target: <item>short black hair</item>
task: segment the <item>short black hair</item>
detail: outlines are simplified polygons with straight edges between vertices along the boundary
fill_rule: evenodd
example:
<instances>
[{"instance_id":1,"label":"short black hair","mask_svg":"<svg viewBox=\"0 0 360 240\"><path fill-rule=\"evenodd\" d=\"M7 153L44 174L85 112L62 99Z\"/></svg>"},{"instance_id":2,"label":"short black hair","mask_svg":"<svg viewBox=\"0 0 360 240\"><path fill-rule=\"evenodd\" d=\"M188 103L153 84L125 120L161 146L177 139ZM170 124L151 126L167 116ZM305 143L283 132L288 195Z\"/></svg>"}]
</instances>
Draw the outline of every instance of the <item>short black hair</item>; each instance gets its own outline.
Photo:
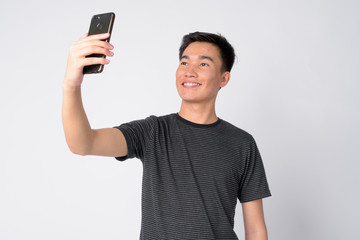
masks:
<instances>
[{"instance_id":1,"label":"short black hair","mask_svg":"<svg viewBox=\"0 0 360 240\"><path fill-rule=\"evenodd\" d=\"M179 58L180 60L185 50L191 43L196 42L207 42L213 44L219 48L222 61L222 70L223 72L227 71L230 72L233 66L235 58L235 53L234 49L231 44L227 41L227 39L220 34L216 34L204 32L199 32L197 31L183 36L182 42L180 47L179 50Z\"/></svg>"}]
</instances>

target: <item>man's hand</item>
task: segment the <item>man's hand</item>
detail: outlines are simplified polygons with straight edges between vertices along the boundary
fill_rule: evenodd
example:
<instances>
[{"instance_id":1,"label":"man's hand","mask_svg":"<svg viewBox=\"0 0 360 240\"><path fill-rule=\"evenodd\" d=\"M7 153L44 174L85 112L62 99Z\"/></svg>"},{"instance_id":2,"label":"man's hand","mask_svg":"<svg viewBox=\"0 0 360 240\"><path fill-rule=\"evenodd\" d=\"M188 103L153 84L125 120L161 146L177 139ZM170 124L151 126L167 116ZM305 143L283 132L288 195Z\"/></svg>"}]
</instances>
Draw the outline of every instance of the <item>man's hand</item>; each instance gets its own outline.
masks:
<instances>
[{"instance_id":1,"label":"man's hand","mask_svg":"<svg viewBox=\"0 0 360 240\"><path fill-rule=\"evenodd\" d=\"M87 58L86 56L93 54L103 54L107 56L113 56L113 52L111 51L114 47L109 42L101 41L110 37L109 33L104 33L106 34L101 34L88 36L88 34L86 34L77 41L72 44L70 48L67 65L63 87L70 87L74 88L78 87L82 84L83 78L83 70L84 66L96 64L101 64L105 65L109 63L109 60L101 57L93 58Z\"/></svg>"}]
</instances>

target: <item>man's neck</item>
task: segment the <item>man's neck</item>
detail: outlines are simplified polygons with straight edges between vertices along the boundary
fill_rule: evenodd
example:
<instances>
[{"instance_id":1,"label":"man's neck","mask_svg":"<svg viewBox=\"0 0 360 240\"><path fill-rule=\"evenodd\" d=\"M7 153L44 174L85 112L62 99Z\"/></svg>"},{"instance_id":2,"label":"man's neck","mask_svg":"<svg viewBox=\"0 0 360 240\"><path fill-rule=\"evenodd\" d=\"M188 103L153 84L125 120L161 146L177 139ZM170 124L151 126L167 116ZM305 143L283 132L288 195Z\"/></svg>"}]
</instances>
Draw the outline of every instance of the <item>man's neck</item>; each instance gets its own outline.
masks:
<instances>
[{"instance_id":1,"label":"man's neck","mask_svg":"<svg viewBox=\"0 0 360 240\"><path fill-rule=\"evenodd\" d=\"M193 122L199 124L210 124L215 122L219 119L216 115L215 108L215 103L213 104L190 103L183 101L181 105L181 108L179 112L180 117L181 117L191 122Z\"/></svg>"}]
</instances>

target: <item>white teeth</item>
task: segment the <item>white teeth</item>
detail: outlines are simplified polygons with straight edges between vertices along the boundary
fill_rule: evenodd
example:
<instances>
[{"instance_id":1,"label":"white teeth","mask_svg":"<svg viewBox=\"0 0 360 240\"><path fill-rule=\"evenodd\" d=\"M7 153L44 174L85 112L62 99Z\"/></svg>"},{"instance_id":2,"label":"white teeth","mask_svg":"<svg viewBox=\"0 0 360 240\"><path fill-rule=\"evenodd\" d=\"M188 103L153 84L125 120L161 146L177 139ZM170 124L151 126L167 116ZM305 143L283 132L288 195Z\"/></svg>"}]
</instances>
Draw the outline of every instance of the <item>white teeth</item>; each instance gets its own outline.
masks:
<instances>
[{"instance_id":1,"label":"white teeth","mask_svg":"<svg viewBox=\"0 0 360 240\"><path fill-rule=\"evenodd\" d=\"M201 84L195 83L184 83L184 86L197 86Z\"/></svg>"}]
</instances>

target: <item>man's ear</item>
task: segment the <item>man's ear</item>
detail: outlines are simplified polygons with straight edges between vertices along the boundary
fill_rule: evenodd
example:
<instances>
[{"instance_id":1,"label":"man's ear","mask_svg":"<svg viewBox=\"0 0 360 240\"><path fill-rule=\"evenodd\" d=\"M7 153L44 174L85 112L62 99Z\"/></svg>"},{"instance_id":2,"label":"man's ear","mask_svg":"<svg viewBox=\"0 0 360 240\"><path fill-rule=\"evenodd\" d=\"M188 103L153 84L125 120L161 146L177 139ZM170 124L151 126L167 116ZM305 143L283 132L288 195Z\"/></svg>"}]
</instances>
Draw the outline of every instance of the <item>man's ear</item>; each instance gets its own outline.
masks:
<instances>
[{"instance_id":1,"label":"man's ear","mask_svg":"<svg viewBox=\"0 0 360 240\"><path fill-rule=\"evenodd\" d=\"M229 81L230 80L230 76L231 76L229 71L225 71L227 72L222 73L220 85L220 88L225 87Z\"/></svg>"}]
</instances>

